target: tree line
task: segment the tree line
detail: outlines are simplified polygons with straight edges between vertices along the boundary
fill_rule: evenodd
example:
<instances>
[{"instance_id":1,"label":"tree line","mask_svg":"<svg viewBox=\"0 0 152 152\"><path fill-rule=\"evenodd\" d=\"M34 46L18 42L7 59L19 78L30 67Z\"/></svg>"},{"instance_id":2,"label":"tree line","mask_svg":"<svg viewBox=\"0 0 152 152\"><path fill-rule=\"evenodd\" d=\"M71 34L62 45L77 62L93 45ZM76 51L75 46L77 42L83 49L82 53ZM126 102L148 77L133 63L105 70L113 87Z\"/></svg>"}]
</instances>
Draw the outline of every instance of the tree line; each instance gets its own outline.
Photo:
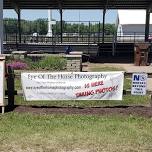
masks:
<instances>
[{"instance_id":1,"label":"tree line","mask_svg":"<svg viewBox=\"0 0 152 152\"><path fill-rule=\"evenodd\" d=\"M102 23L96 22L67 22L63 21L63 33L81 33L79 34L88 33L96 33L101 32L102 34ZM48 31L48 20L46 19L38 19L33 21L25 20L21 20L21 33L24 35L30 35L33 33L39 33L39 35L46 35ZM4 18L3 23L4 21L4 33L9 34L13 34L18 32L18 28L17 19L11 18ZM114 24L105 24L105 34L108 35L113 34L116 32L116 28ZM59 34L61 31L60 25L60 21L56 21L56 24L52 25L52 30L54 34Z\"/></svg>"}]
</instances>

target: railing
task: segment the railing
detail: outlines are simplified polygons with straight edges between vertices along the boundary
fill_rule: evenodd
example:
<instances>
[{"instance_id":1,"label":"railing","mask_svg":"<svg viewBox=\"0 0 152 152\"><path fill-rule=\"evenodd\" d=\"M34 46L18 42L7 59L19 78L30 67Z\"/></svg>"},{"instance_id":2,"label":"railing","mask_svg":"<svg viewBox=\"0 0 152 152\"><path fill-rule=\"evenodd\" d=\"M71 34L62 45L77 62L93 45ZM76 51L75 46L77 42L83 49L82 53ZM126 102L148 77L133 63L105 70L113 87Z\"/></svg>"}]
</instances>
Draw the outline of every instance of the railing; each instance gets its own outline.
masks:
<instances>
[{"instance_id":1,"label":"railing","mask_svg":"<svg viewBox=\"0 0 152 152\"><path fill-rule=\"evenodd\" d=\"M11 85L13 82L13 90L15 90L14 86L15 80L14 78L18 79L19 80L19 84L20 88L22 88L21 85L20 81L21 82L20 78L21 80L21 74L15 74L15 78L14 76L14 71L13 73L13 80L11 75L10 77L11 79L9 80L12 80L7 82L9 82L8 84L9 86L11 82ZM23 97L24 93L23 95L23 91L22 89L20 90L14 91L10 90L10 95L13 96L13 100L14 99L14 95L19 95L17 96ZM147 92L146 94L150 96L150 98L149 102L152 107L152 91L150 90L145 91ZM123 95L126 96L131 95L131 90L129 89L130 90L124 89L123 90ZM132 73L125 72L124 74L125 78L131 78L133 73L131 72ZM13 102L11 101L7 102L9 103L9 107L12 109L13 109L15 105L14 101ZM152 78L152 73L146 73L148 74L148 78Z\"/></svg>"},{"instance_id":2,"label":"railing","mask_svg":"<svg viewBox=\"0 0 152 152\"><path fill-rule=\"evenodd\" d=\"M94 33L85 33L81 34L77 33L63 33L62 38L62 43L80 43L85 44L92 43L96 43L96 44L102 41L102 34ZM52 37L49 37L45 35L39 35L35 36L29 35L21 35L21 43L43 43L54 44L61 43L61 37L60 33L56 34L53 34ZM8 34L4 36L4 43L14 43L18 42L19 37L14 34ZM106 41L112 41L112 39L113 35L109 35L105 36Z\"/></svg>"},{"instance_id":3,"label":"railing","mask_svg":"<svg viewBox=\"0 0 152 152\"><path fill-rule=\"evenodd\" d=\"M101 43L103 39L102 37L102 33L92 32L90 33L63 33L62 36L62 43L74 43L79 44L77 43L88 44L94 44ZM29 35L21 35L21 43L42 43L55 45L56 44L60 44L61 42L61 37L60 33L56 33L58 34L53 34L52 37L49 37L45 35L39 35L35 36ZM114 35L105 35L104 38L104 42L111 42L109 43L118 42L144 42L144 33L128 33L124 35L120 34L117 33L117 36L113 34ZM18 43L19 41L19 36L16 34L5 34L4 37L4 43ZM149 42L150 40L151 42L152 38L149 38Z\"/></svg>"}]
</instances>

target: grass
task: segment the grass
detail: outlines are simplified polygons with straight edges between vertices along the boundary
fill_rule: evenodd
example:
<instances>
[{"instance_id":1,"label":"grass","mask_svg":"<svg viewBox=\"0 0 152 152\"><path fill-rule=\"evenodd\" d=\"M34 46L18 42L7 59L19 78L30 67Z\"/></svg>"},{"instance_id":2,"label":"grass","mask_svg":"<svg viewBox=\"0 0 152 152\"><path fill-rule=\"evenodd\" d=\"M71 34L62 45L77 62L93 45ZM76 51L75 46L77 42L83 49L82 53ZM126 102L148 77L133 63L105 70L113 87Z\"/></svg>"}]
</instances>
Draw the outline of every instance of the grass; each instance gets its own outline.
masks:
<instances>
[{"instance_id":1,"label":"grass","mask_svg":"<svg viewBox=\"0 0 152 152\"><path fill-rule=\"evenodd\" d=\"M131 116L128 117L124 116L93 116L71 115L43 115L21 114L11 112L4 115L0 115L0 140L1 142L0 151L7 152L12 151L16 152L21 151L25 152L29 151L50 152L103 152L101 151L110 152L128 152L132 151L145 152L152 151L151 141L152 143L152 120L150 119L143 118Z\"/></svg>"},{"instance_id":2,"label":"grass","mask_svg":"<svg viewBox=\"0 0 152 152\"><path fill-rule=\"evenodd\" d=\"M93 67L91 66L89 69L89 71L98 72L104 71L102 72L107 71L125 71L123 68L119 67L105 66L97 66L97 65Z\"/></svg>"},{"instance_id":3,"label":"grass","mask_svg":"<svg viewBox=\"0 0 152 152\"><path fill-rule=\"evenodd\" d=\"M21 80L16 78L15 79L15 89L18 90L22 90Z\"/></svg>"},{"instance_id":4,"label":"grass","mask_svg":"<svg viewBox=\"0 0 152 152\"><path fill-rule=\"evenodd\" d=\"M125 78L124 81L124 90L131 90L131 79L127 78Z\"/></svg>"},{"instance_id":5,"label":"grass","mask_svg":"<svg viewBox=\"0 0 152 152\"><path fill-rule=\"evenodd\" d=\"M130 116L114 115L105 116L69 115L48 115L23 113L10 112L0 116L0 141L1 145L0 147L0 151L5 152L152 152L152 147L151 145L152 141L152 118L145 118L129 115ZM89 107L106 106L129 105L149 105L150 96L134 96L128 95L124 96L122 101L35 101L27 102L20 96L16 96L16 104L20 105L59 106ZM130 79L125 79L124 89L130 89L131 82ZM21 89L20 79L16 79L15 84L16 89ZM108 71L112 71L112 69L108 69ZM113 69L114 71L118 69Z\"/></svg>"},{"instance_id":6,"label":"grass","mask_svg":"<svg viewBox=\"0 0 152 152\"><path fill-rule=\"evenodd\" d=\"M128 96L124 96L122 101L114 101L98 100L92 100L88 101L80 100L72 100L64 101L66 100L54 101L55 100L49 101L24 101L24 98L20 96L16 96L16 100L15 100L17 105L32 105L43 106L47 106L70 107L97 107L114 106L134 106L136 105L149 106L150 102L150 96L138 96L126 95Z\"/></svg>"}]
</instances>

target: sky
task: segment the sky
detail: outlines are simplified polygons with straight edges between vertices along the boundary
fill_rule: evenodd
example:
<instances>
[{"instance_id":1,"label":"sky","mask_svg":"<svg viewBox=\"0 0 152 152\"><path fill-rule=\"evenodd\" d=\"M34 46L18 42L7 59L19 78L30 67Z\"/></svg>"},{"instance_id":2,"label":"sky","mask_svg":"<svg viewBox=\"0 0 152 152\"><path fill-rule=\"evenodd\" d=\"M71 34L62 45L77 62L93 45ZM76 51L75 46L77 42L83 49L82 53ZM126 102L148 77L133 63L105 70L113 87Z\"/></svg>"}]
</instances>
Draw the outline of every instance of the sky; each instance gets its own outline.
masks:
<instances>
[{"instance_id":1,"label":"sky","mask_svg":"<svg viewBox=\"0 0 152 152\"><path fill-rule=\"evenodd\" d=\"M63 20L66 21L98 21L102 22L102 10L63 10ZM21 18L23 19L30 20L34 20L40 18L47 18L48 14L48 11L46 10L22 10L21 13ZM117 13L117 11L115 10L107 10L106 15L105 23L116 23ZM17 18L17 15L15 11L13 10L4 10L3 17L6 18ZM60 20L59 10L53 10L52 13L52 18L58 21Z\"/></svg>"}]
</instances>

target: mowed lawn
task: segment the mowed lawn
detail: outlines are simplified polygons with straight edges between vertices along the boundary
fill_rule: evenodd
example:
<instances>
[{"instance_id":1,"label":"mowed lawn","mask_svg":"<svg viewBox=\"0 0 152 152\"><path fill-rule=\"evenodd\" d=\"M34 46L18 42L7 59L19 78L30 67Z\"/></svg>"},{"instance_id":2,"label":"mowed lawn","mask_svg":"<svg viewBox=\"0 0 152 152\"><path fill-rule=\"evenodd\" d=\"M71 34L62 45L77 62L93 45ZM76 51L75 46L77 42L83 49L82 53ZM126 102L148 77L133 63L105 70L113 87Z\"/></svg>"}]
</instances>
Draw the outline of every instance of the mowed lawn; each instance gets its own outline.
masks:
<instances>
[{"instance_id":1,"label":"mowed lawn","mask_svg":"<svg viewBox=\"0 0 152 152\"><path fill-rule=\"evenodd\" d=\"M21 114L12 112L4 115L0 115L0 141L1 145L0 147L0 151L5 152L62 152L126 152L152 152L152 119L137 117L131 115L129 116L95 116L73 115L43 115Z\"/></svg>"},{"instance_id":2,"label":"mowed lawn","mask_svg":"<svg viewBox=\"0 0 152 152\"><path fill-rule=\"evenodd\" d=\"M48 115L25 113L10 112L0 116L0 152L152 152L152 118L148 118L135 116L131 115L127 116L119 115L106 115L102 116L94 115L58 115L52 114ZM129 96L124 96L123 101L46 101L27 102L23 100L23 97L16 96L16 105L36 105L57 106L96 107L100 106L133 105L140 105L149 106L150 96L135 96L127 95ZM131 80L125 79L125 89L130 89ZM20 80L16 80L16 88L21 90ZM103 71L107 68L101 70L101 67L96 67L90 71ZM108 71L117 70L110 67L109 66Z\"/></svg>"}]
</instances>

